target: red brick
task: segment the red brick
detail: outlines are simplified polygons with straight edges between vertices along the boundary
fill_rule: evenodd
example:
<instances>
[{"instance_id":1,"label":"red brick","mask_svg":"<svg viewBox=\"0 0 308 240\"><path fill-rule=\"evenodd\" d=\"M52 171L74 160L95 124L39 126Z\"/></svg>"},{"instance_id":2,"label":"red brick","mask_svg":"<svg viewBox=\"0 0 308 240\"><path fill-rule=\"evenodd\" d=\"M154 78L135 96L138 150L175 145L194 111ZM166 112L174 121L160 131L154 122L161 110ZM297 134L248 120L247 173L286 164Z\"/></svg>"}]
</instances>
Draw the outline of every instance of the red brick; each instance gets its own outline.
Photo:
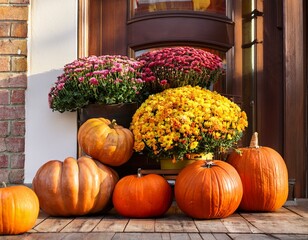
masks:
<instances>
[{"instance_id":1,"label":"red brick","mask_svg":"<svg viewBox=\"0 0 308 240\"><path fill-rule=\"evenodd\" d=\"M25 106L21 105L23 106L0 106L0 119L5 120L9 120L24 119L25 117Z\"/></svg>"},{"instance_id":2,"label":"red brick","mask_svg":"<svg viewBox=\"0 0 308 240\"><path fill-rule=\"evenodd\" d=\"M9 182L9 176L10 170L6 169L0 169L0 182L10 183Z\"/></svg>"},{"instance_id":3,"label":"red brick","mask_svg":"<svg viewBox=\"0 0 308 240\"><path fill-rule=\"evenodd\" d=\"M28 7L26 6L1 6L0 4L0 20L28 20Z\"/></svg>"},{"instance_id":4,"label":"red brick","mask_svg":"<svg viewBox=\"0 0 308 240\"><path fill-rule=\"evenodd\" d=\"M11 71L10 70L10 57L8 56L0 56L0 71L5 72Z\"/></svg>"},{"instance_id":5,"label":"red brick","mask_svg":"<svg viewBox=\"0 0 308 240\"><path fill-rule=\"evenodd\" d=\"M0 121L0 137L5 137L9 135L9 122L7 121Z\"/></svg>"},{"instance_id":6,"label":"red brick","mask_svg":"<svg viewBox=\"0 0 308 240\"><path fill-rule=\"evenodd\" d=\"M28 0L9 0L9 3L14 4L29 4L30 1Z\"/></svg>"},{"instance_id":7,"label":"red brick","mask_svg":"<svg viewBox=\"0 0 308 240\"><path fill-rule=\"evenodd\" d=\"M27 70L27 61L26 57L12 57L12 66L11 71L16 72L26 72Z\"/></svg>"},{"instance_id":8,"label":"red brick","mask_svg":"<svg viewBox=\"0 0 308 240\"><path fill-rule=\"evenodd\" d=\"M4 89L0 89L0 105L5 105L9 104L9 100L10 96L9 94L9 90Z\"/></svg>"},{"instance_id":9,"label":"red brick","mask_svg":"<svg viewBox=\"0 0 308 240\"><path fill-rule=\"evenodd\" d=\"M9 137L5 139L6 146L6 150L9 152L17 153L18 152L24 152L25 142L25 141L24 137Z\"/></svg>"},{"instance_id":10,"label":"red brick","mask_svg":"<svg viewBox=\"0 0 308 240\"><path fill-rule=\"evenodd\" d=\"M21 104L25 103L25 90L12 90L11 97L11 104Z\"/></svg>"},{"instance_id":11,"label":"red brick","mask_svg":"<svg viewBox=\"0 0 308 240\"><path fill-rule=\"evenodd\" d=\"M11 170L9 174L9 182L12 184L22 184L24 181L24 170L22 169L13 169L15 170Z\"/></svg>"},{"instance_id":12,"label":"red brick","mask_svg":"<svg viewBox=\"0 0 308 240\"><path fill-rule=\"evenodd\" d=\"M24 168L25 156L24 154L12 154L10 157L10 164L12 169L19 169Z\"/></svg>"},{"instance_id":13,"label":"red brick","mask_svg":"<svg viewBox=\"0 0 308 240\"><path fill-rule=\"evenodd\" d=\"M4 73L0 73L0 88L26 88L27 86L27 75L25 74L18 74Z\"/></svg>"},{"instance_id":14,"label":"red brick","mask_svg":"<svg viewBox=\"0 0 308 240\"><path fill-rule=\"evenodd\" d=\"M27 55L27 40L25 39L0 39L0 54L20 54ZM1 17L1 12L0 15Z\"/></svg>"},{"instance_id":15,"label":"red brick","mask_svg":"<svg viewBox=\"0 0 308 240\"><path fill-rule=\"evenodd\" d=\"M12 23L11 32L11 37L15 37L26 38L27 36L27 23L25 22L15 22L17 23Z\"/></svg>"},{"instance_id":16,"label":"red brick","mask_svg":"<svg viewBox=\"0 0 308 240\"><path fill-rule=\"evenodd\" d=\"M0 22L0 37L9 37L10 35L11 23L7 22Z\"/></svg>"},{"instance_id":17,"label":"red brick","mask_svg":"<svg viewBox=\"0 0 308 240\"><path fill-rule=\"evenodd\" d=\"M2 154L0 156L0 168L8 168L9 166L9 159L8 155Z\"/></svg>"},{"instance_id":18,"label":"red brick","mask_svg":"<svg viewBox=\"0 0 308 240\"><path fill-rule=\"evenodd\" d=\"M25 134L25 122L23 121L13 121L11 124L11 132L10 130L11 136L24 136Z\"/></svg>"},{"instance_id":19,"label":"red brick","mask_svg":"<svg viewBox=\"0 0 308 240\"><path fill-rule=\"evenodd\" d=\"M2 152L6 151L6 145L5 138L1 137L3 138L0 138L0 152Z\"/></svg>"}]
</instances>

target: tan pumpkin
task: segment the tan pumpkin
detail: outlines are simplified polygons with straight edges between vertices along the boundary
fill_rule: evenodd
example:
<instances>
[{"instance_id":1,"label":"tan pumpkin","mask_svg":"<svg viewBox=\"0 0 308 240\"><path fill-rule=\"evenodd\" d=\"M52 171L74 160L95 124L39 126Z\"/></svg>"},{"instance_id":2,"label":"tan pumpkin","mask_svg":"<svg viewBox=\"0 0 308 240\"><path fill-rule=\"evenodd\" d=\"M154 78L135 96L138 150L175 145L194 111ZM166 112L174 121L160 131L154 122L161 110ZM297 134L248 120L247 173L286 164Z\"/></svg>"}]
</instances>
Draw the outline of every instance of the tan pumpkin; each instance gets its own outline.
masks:
<instances>
[{"instance_id":1,"label":"tan pumpkin","mask_svg":"<svg viewBox=\"0 0 308 240\"><path fill-rule=\"evenodd\" d=\"M223 218L230 215L236 211L241 201L243 190L241 180L236 170L229 164L221 160L204 161L200 160L185 167L179 174L176 179L175 186L175 197L178 207L189 216L199 219L204 219Z\"/></svg>"},{"instance_id":2,"label":"tan pumpkin","mask_svg":"<svg viewBox=\"0 0 308 240\"><path fill-rule=\"evenodd\" d=\"M103 118L93 118L88 120L82 124L78 131L78 141L81 148L83 152L105 164L112 166L119 166L123 164L129 160L133 153L133 148L134 140L132 132L128 129L116 124L116 122Z\"/></svg>"},{"instance_id":3,"label":"tan pumpkin","mask_svg":"<svg viewBox=\"0 0 308 240\"><path fill-rule=\"evenodd\" d=\"M288 195L288 173L286 165L280 154L273 149L268 147L262 147L258 145L257 133L254 134L251 140L250 147L239 149L241 153L233 152L229 155L227 161L232 165L233 165L238 172L242 180L243 186L243 197L239 209L247 211L274 211L282 207L282 205L286 202Z\"/></svg>"},{"instance_id":4,"label":"tan pumpkin","mask_svg":"<svg viewBox=\"0 0 308 240\"><path fill-rule=\"evenodd\" d=\"M82 157L77 160L71 157L68 157L62 162L58 160L51 160L39 168L33 180L33 188L37 195L38 196L41 208L47 213L53 216L77 216L100 212L105 210L109 210L112 202L112 195L115 185L118 180L117 174L110 168L97 161L87 157Z\"/></svg>"},{"instance_id":5,"label":"tan pumpkin","mask_svg":"<svg viewBox=\"0 0 308 240\"><path fill-rule=\"evenodd\" d=\"M34 226L39 213L39 201L36 195L33 190L28 187L22 185L13 186L0 188L0 234L18 234L26 232Z\"/></svg>"}]
</instances>

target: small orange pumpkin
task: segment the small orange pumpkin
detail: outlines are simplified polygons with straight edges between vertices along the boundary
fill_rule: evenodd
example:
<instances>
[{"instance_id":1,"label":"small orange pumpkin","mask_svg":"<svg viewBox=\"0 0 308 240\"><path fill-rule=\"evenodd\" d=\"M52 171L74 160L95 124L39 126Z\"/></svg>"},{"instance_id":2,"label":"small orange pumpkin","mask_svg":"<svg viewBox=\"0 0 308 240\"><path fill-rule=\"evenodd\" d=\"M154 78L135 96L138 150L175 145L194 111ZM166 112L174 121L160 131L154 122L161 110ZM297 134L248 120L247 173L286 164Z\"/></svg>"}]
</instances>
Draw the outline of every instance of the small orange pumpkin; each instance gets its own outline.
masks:
<instances>
[{"instance_id":1,"label":"small orange pumpkin","mask_svg":"<svg viewBox=\"0 0 308 240\"><path fill-rule=\"evenodd\" d=\"M34 226L39 213L39 202L38 198L32 189L28 187L21 185L13 186L0 188L0 234L18 234L26 232Z\"/></svg>"},{"instance_id":2,"label":"small orange pumpkin","mask_svg":"<svg viewBox=\"0 0 308 240\"><path fill-rule=\"evenodd\" d=\"M111 203L112 193L118 178L117 174L108 167L97 161L87 157L82 157L77 160L71 157L68 157L62 162L58 160L51 160L39 168L33 180L33 188L37 195L38 196L41 208L47 213L53 216L77 216L100 212L105 210L109 210Z\"/></svg>"},{"instance_id":3,"label":"small orange pumpkin","mask_svg":"<svg viewBox=\"0 0 308 240\"><path fill-rule=\"evenodd\" d=\"M93 118L88 120L82 124L78 131L78 141L80 146L84 153L85 153L93 158L98 160L103 163L112 166L119 166L123 164L129 160L133 153L133 148L134 140L132 132L128 129L116 124L115 120L111 122L110 120L103 118Z\"/></svg>"},{"instance_id":4,"label":"small orange pumpkin","mask_svg":"<svg viewBox=\"0 0 308 240\"><path fill-rule=\"evenodd\" d=\"M229 164L220 160L204 161L200 160L185 167L179 174L176 179L175 186L175 197L178 207L189 216L199 219L223 218L232 214L238 207L242 198L243 190L241 180L235 169Z\"/></svg>"},{"instance_id":5,"label":"small orange pumpkin","mask_svg":"<svg viewBox=\"0 0 308 240\"><path fill-rule=\"evenodd\" d=\"M233 152L229 155L227 161L232 165L233 165L238 172L242 180L243 186L243 197L239 209L247 211L274 211L282 207L282 205L286 202L288 195L288 173L286 165L280 154L273 149L268 147L262 147L258 146L258 136L255 132L251 140L250 147L246 148L241 148L238 150L242 153Z\"/></svg>"},{"instance_id":6,"label":"small orange pumpkin","mask_svg":"<svg viewBox=\"0 0 308 240\"><path fill-rule=\"evenodd\" d=\"M119 214L126 217L143 218L152 217L156 217L165 214L170 207L172 202L172 190L169 184L162 176L155 174L142 175L139 168L137 175L129 175L124 177L116 184L113 195L113 203L114 207Z\"/></svg>"}]
</instances>

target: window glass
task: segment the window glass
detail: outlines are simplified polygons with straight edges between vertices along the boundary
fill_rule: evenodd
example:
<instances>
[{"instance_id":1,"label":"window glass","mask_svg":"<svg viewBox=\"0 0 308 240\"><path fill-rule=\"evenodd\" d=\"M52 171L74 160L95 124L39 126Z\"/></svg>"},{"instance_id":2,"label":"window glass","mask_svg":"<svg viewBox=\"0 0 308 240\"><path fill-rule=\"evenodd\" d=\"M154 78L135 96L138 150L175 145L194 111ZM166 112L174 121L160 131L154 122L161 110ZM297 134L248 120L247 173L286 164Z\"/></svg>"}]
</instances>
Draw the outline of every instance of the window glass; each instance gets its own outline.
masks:
<instances>
[{"instance_id":1,"label":"window glass","mask_svg":"<svg viewBox=\"0 0 308 240\"><path fill-rule=\"evenodd\" d=\"M131 16L140 16L145 15L148 13L164 11L189 11L206 12L218 14L226 15L226 3L229 0L131 0Z\"/></svg>"}]
</instances>

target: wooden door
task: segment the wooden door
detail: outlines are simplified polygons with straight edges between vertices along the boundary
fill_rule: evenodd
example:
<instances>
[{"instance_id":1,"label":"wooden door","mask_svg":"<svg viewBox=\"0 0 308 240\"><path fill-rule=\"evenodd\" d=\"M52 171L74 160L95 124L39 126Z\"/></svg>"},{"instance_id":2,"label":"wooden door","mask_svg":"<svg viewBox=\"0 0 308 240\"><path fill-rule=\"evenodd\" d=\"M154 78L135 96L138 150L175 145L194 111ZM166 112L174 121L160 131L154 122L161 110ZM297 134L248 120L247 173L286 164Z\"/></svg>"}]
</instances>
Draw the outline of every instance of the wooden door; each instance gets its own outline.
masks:
<instances>
[{"instance_id":1,"label":"wooden door","mask_svg":"<svg viewBox=\"0 0 308 240\"><path fill-rule=\"evenodd\" d=\"M124 0L88 0L88 55L116 54L127 55L133 57L136 51L157 47L176 45L187 45L210 48L225 53L227 70L227 78L215 86L220 93L230 95L236 98L248 115L249 127L243 139L243 145L248 145L250 136L255 131L259 131L261 145L271 147L278 151L285 159L289 172L290 179L295 179L296 183L294 197L307 197L307 165L307 69L294 72L293 68L307 64L307 54L303 57L300 52L307 52L307 2L303 0L296 1L286 0L265 1L259 0L244 1L232 0L211 0L214 4L225 1L227 10L225 15L215 11L202 13L188 10L186 6L175 10L171 8L167 11L133 15L130 10L131 6L130 1ZM249 40L251 29L246 30L246 20L251 17L257 19L256 28L258 32L256 39ZM246 54L249 47L256 49L253 55ZM147 162L148 166L155 167L155 163ZM296 39L296 44L289 44L293 43L291 39ZM134 162L135 167L140 163ZM302 35L306 40L304 44Z\"/></svg>"}]
</instances>

